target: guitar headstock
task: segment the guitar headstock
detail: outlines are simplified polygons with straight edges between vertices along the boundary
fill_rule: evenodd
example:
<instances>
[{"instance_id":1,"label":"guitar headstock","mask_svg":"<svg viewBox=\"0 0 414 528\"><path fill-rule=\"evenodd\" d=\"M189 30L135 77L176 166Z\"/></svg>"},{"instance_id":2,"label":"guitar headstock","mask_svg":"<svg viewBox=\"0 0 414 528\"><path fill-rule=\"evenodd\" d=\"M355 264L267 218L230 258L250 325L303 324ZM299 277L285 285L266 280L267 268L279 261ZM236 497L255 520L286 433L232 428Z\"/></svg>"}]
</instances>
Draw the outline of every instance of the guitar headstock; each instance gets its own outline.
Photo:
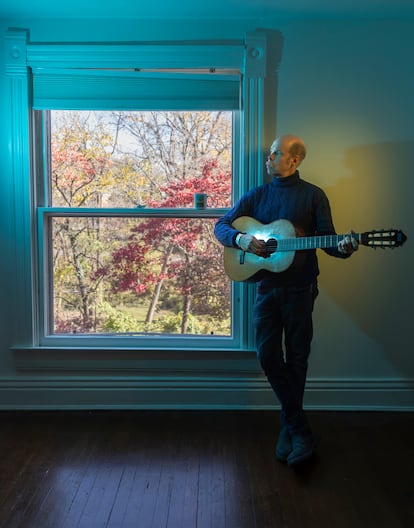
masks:
<instances>
[{"instance_id":1,"label":"guitar headstock","mask_svg":"<svg viewBox=\"0 0 414 528\"><path fill-rule=\"evenodd\" d=\"M387 248L391 248L392 249L403 245L407 239L406 235L400 230L392 229L387 230L374 230L369 232L361 233L360 237L360 243L366 246L372 247L373 249L380 248L384 249Z\"/></svg>"}]
</instances>

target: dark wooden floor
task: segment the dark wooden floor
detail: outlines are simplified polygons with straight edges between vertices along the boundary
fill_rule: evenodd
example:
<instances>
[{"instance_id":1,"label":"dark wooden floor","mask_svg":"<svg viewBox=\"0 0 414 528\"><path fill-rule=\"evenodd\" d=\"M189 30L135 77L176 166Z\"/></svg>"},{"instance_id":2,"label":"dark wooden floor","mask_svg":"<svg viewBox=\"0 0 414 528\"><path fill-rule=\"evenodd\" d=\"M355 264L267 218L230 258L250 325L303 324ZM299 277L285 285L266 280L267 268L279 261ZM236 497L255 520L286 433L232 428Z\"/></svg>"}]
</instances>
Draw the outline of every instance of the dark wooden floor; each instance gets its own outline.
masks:
<instances>
[{"instance_id":1,"label":"dark wooden floor","mask_svg":"<svg viewBox=\"0 0 414 528\"><path fill-rule=\"evenodd\" d=\"M414 421L411 413L310 413L312 424L320 436L318 456L298 470L293 470L275 460L274 447L278 429L278 412L174 412L0 413L0 443L2 456L0 463L0 526L6 528L136 527L141 528L280 528L383 528L414 527Z\"/></svg>"}]
</instances>

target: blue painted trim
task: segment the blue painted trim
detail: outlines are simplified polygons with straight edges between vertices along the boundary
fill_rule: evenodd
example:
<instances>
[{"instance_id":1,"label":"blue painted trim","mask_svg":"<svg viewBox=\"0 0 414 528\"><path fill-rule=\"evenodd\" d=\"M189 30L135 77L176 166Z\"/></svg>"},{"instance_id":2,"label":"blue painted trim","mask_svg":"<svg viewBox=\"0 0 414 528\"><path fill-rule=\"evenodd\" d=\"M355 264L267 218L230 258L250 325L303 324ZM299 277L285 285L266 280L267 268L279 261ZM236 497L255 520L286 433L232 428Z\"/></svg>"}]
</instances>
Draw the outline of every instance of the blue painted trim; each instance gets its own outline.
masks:
<instances>
[{"instance_id":1,"label":"blue painted trim","mask_svg":"<svg viewBox=\"0 0 414 528\"><path fill-rule=\"evenodd\" d=\"M11 123L10 148L10 162L13 186L14 252L9 256L12 260L14 265L14 297L10 301L14 315L13 340L29 344L33 339L33 284L32 277L33 255L33 242L31 236L31 230L33 210L31 196L31 156L29 140L30 134L30 97L29 73L26 63L26 48L27 32L11 30L5 35L6 65L6 97L8 102L5 106L9 113L7 121Z\"/></svg>"},{"instance_id":2,"label":"blue painted trim","mask_svg":"<svg viewBox=\"0 0 414 528\"><path fill-rule=\"evenodd\" d=\"M27 64L32 68L84 68L165 69L205 69L216 68L243 71L244 43L223 40L216 44L205 42L160 43L152 45L131 42L126 44L108 43L91 44L87 43L79 44L51 44L29 43L27 49Z\"/></svg>"},{"instance_id":3,"label":"blue painted trim","mask_svg":"<svg viewBox=\"0 0 414 528\"><path fill-rule=\"evenodd\" d=\"M157 409L196 410L251 410L255 409L277 411L279 407L266 380L260 376L246 376L233 379L214 377L174 377L170 379L155 376L114 378L110 380L94 377L72 378L54 377L46 379L29 377L23 381L6 379L0 380L0 410L46 410L55 409L64 410ZM414 380L410 380L410 387L406 381L390 379L373 384L371 380L347 380L327 381L324 387L321 379L316 387L309 379L305 400L305 409L337 411L414 411Z\"/></svg>"},{"instance_id":4,"label":"blue painted trim","mask_svg":"<svg viewBox=\"0 0 414 528\"><path fill-rule=\"evenodd\" d=\"M234 156L239 182L235 190L237 197L250 187L262 182L264 129L268 126L273 127L273 115L266 113L265 82L272 82L276 74L267 67L266 48L269 32L259 31L246 35L245 42L223 41L219 43L200 42L160 43L151 46L144 43L98 44L45 44L28 42L28 35L26 31L9 32L6 36L8 57L6 66L11 96L11 112L10 119L13 131L12 162L15 185L15 196L16 282L17 286L16 303L13 309L17 326L13 343L28 346L39 344L65 347L69 352L74 344L69 337L48 337L45 342L34 334L33 323L35 317L34 302L38 292L32 280L32 271L36 269L32 244L34 219L31 207L29 124L29 115L25 110L31 107L31 89L29 68L38 74L42 68L55 72L80 68L173 68L216 68L227 69L233 78L234 71L241 72L242 86L236 119L240 126L240 137L236 138L238 148ZM253 338L250 324L253 287L234 284L235 313L233 332L234 338L208 338L174 339L170 336L157 336L157 346L165 346L165 350L181 346L192 350L201 349L223 350L252 348ZM150 210L64 210L40 208L37 216L38 226L37 235L40 247L45 247L43 220L52 214L77 216L88 215L176 216L191 217L215 217L226 210ZM79 341L77 336L76 343L87 348L94 347L121 349L125 344L132 348L137 345L128 339L124 342L116 337L81 337ZM40 269L47 275L45 253L38 255ZM155 341L151 337L147 342L143 339L140 346L147 347ZM39 283L39 291L46 291L46 284Z\"/></svg>"},{"instance_id":5,"label":"blue painted trim","mask_svg":"<svg viewBox=\"0 0 414 528\"><path fill-rule=\"evenodd\" d=\"M218 218L227 212L229 208L210 208L206 209L184 208L162 208L158 209L148 208L139 208L134 209L128 208L78 208L46 207L38 207L39 220L42 216L63 217L79 217L102 216L117 217L121 216L138 217L157 217L202 218Z\"/></svg>"}]
</instances>

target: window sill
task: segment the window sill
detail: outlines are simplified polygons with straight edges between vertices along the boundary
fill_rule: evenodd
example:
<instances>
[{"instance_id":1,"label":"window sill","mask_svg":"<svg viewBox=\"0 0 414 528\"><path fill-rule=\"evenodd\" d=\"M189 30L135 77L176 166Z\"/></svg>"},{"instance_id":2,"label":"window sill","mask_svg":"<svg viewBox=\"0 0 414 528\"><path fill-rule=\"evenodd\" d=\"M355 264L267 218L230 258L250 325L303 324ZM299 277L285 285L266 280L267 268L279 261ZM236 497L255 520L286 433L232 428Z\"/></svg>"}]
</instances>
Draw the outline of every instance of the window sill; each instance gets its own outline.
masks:
<instances>
[{"instance_id":1,"label":"window sill","mask_svg":"<svg viewBox=\"0 0 414 528\"><path fill-rule=\"evenodd\" d=\"M256 351L247 349L193 349L176 348L172 349L152 348L132 349L128 348L68 347L33 347L12 347L16 371L22 374L47 373L58 373L75 376L84 374L129 376L144 375L187 375L196 376L213 375L238 376L257 369Z\"/></svg>"}]
</instances>

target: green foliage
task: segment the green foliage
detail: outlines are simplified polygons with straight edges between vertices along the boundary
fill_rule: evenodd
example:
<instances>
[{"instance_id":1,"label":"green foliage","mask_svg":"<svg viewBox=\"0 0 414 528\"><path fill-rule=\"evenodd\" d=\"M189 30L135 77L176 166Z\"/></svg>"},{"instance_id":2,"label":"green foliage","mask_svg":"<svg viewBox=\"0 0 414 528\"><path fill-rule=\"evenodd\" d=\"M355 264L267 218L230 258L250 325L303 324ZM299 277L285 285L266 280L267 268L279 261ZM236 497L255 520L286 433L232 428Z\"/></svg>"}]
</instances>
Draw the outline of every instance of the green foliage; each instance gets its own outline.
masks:
<instances>
[{"instance_id":1,"label":"green foliage","mask_svg":"<svg viewBox=\"0 0 414 528\"><path fill-rule=\"evenodd\" d=\"M159 316L153 323L145 325L145 330L148 332L162 333L169 334L167 333L174 334L180 333L182 322L183 312L179 312L174 314L168 314ZM196 317L190 314L189 317L189 323L188 334L201 334L202 325L199 322Z\"/></svg>"},{"instance_id":2,"label":"green foliage","mask_svg":"<svg viewBox=\"0 0 414 528\"><path fill-rule=\"evenodd\" d=\"M103 321L102 328L104 332L125 333L130 333L142 331L142 323L129 314L121 310L115 308L105 301L99 304L98 310Z\"/></svg>"}]
</instances>

